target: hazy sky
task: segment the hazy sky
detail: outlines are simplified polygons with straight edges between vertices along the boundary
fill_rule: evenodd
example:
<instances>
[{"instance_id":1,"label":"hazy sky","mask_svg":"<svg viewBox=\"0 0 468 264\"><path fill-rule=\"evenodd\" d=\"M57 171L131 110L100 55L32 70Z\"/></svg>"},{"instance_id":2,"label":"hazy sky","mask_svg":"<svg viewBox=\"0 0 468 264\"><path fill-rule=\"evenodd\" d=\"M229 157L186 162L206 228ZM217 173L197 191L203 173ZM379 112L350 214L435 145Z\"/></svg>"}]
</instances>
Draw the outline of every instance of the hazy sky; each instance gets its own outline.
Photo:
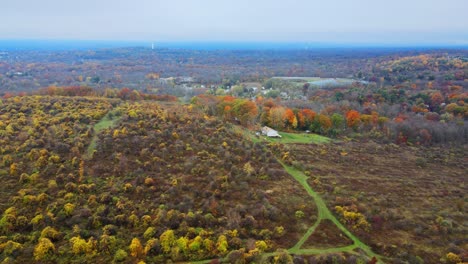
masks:
<instances>
[{"instance_id":1,"label":"hazy sky","mask_svg":"<svg viewBox=\"0 0 468 264\"><path fill-rule=\"evenodd\" d=\"M327 42L380 42L399 43L408 42L468 44L468 0L78 0L10 0L0 2L0 38L66 39L180 41L294 41Z\"/></svg>"}]
</instances>

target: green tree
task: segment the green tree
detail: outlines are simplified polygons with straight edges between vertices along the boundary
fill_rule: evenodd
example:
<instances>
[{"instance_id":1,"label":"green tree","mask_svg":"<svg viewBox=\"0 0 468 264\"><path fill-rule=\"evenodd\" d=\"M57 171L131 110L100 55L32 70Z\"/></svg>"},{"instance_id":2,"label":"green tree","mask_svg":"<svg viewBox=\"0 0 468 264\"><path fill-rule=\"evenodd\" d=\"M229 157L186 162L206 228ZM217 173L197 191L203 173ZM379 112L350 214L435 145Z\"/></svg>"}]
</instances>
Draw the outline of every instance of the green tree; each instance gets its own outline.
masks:
<instances>
[{"instance_id":1,"label":"green tree","mask_svg":"<svg viewBox=\"0 0 468 264\"><path fill-rule=\"evenodd\" d=\"M221 235L218 238L216 245L217 251L222 254L226 253L228 249L228 243L226 237L227 236Z\"/></svg>"},{"instance_id":2,"label":"green tree","mask_svg":"<svg viewBox=\"0 0 468 264\"><path fill-rule=\"evenodd\" d=\"M118 250L117 250L114 256L114 261L117 262L122 262L128 257L128 253L124 250L120 249Z\"/></svg>"},{"instance_id":3,"label":"green tree","mask_svg":"<svg viewBox=\"0 0 468 264\"><path fill-rule=\"evenodd\" d=\"M343 116L337 113L333 113L331 117L332 127L329 133L331 134L329 135L335 136L340 133L343 129L344 128L345 120Z\"/></svg>"},{"instance_id":4,"label":"green tree","mask_svg":"<svg viewBox=\"0 0 468 264\"><path fill-rule=\"evenodd\" d=\"M232 95L237 96L243 95L241 94L244 92L244 88L240 85L236 85L232 87L231 90Z\"/></svg>"},{"instance_id":5,"label":"green tree","mask_svg":"<svg viewBox=\"0 0 468 264\"><path fill-rule=\"evenodd\" d=\"M247 125L253 122L256 117L257 117L258 111L257 105L254 102L247 100L242 99L238 99L234 101L233 110L234 114L239 120L241 124L246 125Z\"/></svg>"},{"instance_id":6,"label":"green tree","mask_svg":"<svg viewBox=\"0 0 468 264\"><path fill-rule=\"evenodd\" d=\"M148 227L144 233L143 236L146 240L152 239L156 232L156 229L153 227Z\"/></svg>"},{"instance_id":7,"label":"green tree","mask_svg":"<svg viewBox=\"0 0 468 264\"><path fill-rule=\"evenodd\" d=\"M168 253L170 252L173 245L175 245L176 239L174 232L175 231L168 229L170 230L166 230L165 232L161 234L160 238L160 242L162 249L164 253Z\"/></svg>"}]
</instances>

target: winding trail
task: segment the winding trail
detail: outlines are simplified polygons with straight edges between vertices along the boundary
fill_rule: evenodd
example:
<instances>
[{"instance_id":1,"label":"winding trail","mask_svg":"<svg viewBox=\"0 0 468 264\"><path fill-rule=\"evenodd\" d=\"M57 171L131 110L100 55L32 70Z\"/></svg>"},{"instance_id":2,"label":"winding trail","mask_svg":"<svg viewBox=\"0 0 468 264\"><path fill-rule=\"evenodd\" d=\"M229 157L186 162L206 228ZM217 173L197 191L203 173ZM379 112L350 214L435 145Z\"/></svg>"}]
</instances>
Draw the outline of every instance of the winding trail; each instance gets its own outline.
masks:
<instances>
[{"instance_id":1,"label":"winding trail","mask_svg":"<svg viewBox=\"0 0 468 264\"><path fill-rule=\"evenodd\" d=\"M384 263L381 256L373 252L371 248L361 241L355 236L332 214L319 194L313 190L307 182L307 176L299 170L285 164L279 160L278 161L291 176L302 185L309 195L313 198L318 210L318 215L317 220L307 231L295 245L287 250L288 254L303 255L310 255L327 254L345 252L352 254L359 254L355 251L358 249L365 253L370 258L376 257L377 263ZM341 247L319 248L302 248L303 245L314 232L321 222L327 219L334 223L347 237L353 241L353 244ZM278 252L262 253L262 257L270 257L278 255ZM200 264L209 263L213 260L203 260L201 261L188 262L191 263L196 263Z\"/></svg>"},{"instance_id":2,"label":"winding trail","mask_svg":"<svg viewBox=\"0 0 468 264\"><path fill-rule=\"evenodd\" d=\"M313 198L318 210L318 219L309 229L299 241L292 248L288 249L288 252L294 254L316 254L327 253L346 252L350 252L358 248L362 250L365 254L371 258L375 257L378 261L378 263L383 263L380 256L373 252L370 247L365 244L355 236L332 214L319 194L312 190L312 189L307 182L307 176L300 171L279 161L288 173L302 185L310 196ZM331 221L349 238L353 241L352 245L341 247L322 249L316 249L312 248L308 249L302 249L301 247L314 232L317 227L323 219L327 219Z\"/></svg>"},{"instance_id":3,"label":"winding trail","mask_svg":"<svg viewBox=\"0 0 468 264\"><path fill-rule=\"evenodd\" d=\"M356 237L333 215L320 195L311 188L307 181L308 177L303 172L285 164L281 160L277 159L277 161L281 164L288 174L292 176L296 181L300 183L307 192L313 199L317 207L318 213L316 222L312 225L295 245L287 250L288 254L303 255L312 255L327 254L345 252L352 254L360 254L355 250L360 250L364 253L371 259L375 257L378 263L384 263L381 256L373 252L371 248ZM324 220L329 220L354 243L350 245L341 247L319 248L301 248L304 244L315 231L319 225ZM241 128L235 128L242 132L245 137L255 143L262 141L253 136ZM267 252L260 255L264 257L270 257L278 255L280 252ZM187 262L188 263L195 263L200 264L209 263L213 260L206 260ZM328 142L318 142L319 144Z\"/></svg>"}]
</instances>

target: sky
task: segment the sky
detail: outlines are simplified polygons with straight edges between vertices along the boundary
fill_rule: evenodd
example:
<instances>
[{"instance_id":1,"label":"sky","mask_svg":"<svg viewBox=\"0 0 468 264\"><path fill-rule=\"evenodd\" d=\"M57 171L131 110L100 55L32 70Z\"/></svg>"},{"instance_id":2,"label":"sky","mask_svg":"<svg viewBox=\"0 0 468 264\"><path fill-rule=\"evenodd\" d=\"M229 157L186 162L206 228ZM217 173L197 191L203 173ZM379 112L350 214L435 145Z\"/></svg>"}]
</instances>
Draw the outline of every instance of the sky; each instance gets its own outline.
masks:
<instances>
[{"instance_id":1,"label":"sky","mask_svg":"<svg viewBox=\"0 0 468 264\"><path fill-rule=\"evenodd\" d=\"M0 39L54 39L152 41L179 41L274 42L324 42L347 43L387 43L391 44L410 43L468 45L468 0L79 0L11 0L0 3Z\"/></svg>"}]
</instances>

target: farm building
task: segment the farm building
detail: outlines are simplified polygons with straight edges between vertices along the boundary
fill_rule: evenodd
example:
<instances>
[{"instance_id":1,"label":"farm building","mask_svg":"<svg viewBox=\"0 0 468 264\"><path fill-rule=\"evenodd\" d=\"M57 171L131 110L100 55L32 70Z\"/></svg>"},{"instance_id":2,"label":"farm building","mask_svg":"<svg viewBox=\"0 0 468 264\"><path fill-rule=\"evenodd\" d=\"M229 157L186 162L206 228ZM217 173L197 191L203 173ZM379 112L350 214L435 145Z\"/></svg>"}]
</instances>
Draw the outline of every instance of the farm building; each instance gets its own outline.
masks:
<instances>
[{"instance_id":1,"label":"farm building","mask_svg":"<svg viewBox=\"0 0 468 264\"><path fill-rule=\"evenodd\" d=\"M269 127L265 126L261 129L262 134L269 137L278 137L280 138L281 136L277 131Z\"/></svg>"}]
</instances>

